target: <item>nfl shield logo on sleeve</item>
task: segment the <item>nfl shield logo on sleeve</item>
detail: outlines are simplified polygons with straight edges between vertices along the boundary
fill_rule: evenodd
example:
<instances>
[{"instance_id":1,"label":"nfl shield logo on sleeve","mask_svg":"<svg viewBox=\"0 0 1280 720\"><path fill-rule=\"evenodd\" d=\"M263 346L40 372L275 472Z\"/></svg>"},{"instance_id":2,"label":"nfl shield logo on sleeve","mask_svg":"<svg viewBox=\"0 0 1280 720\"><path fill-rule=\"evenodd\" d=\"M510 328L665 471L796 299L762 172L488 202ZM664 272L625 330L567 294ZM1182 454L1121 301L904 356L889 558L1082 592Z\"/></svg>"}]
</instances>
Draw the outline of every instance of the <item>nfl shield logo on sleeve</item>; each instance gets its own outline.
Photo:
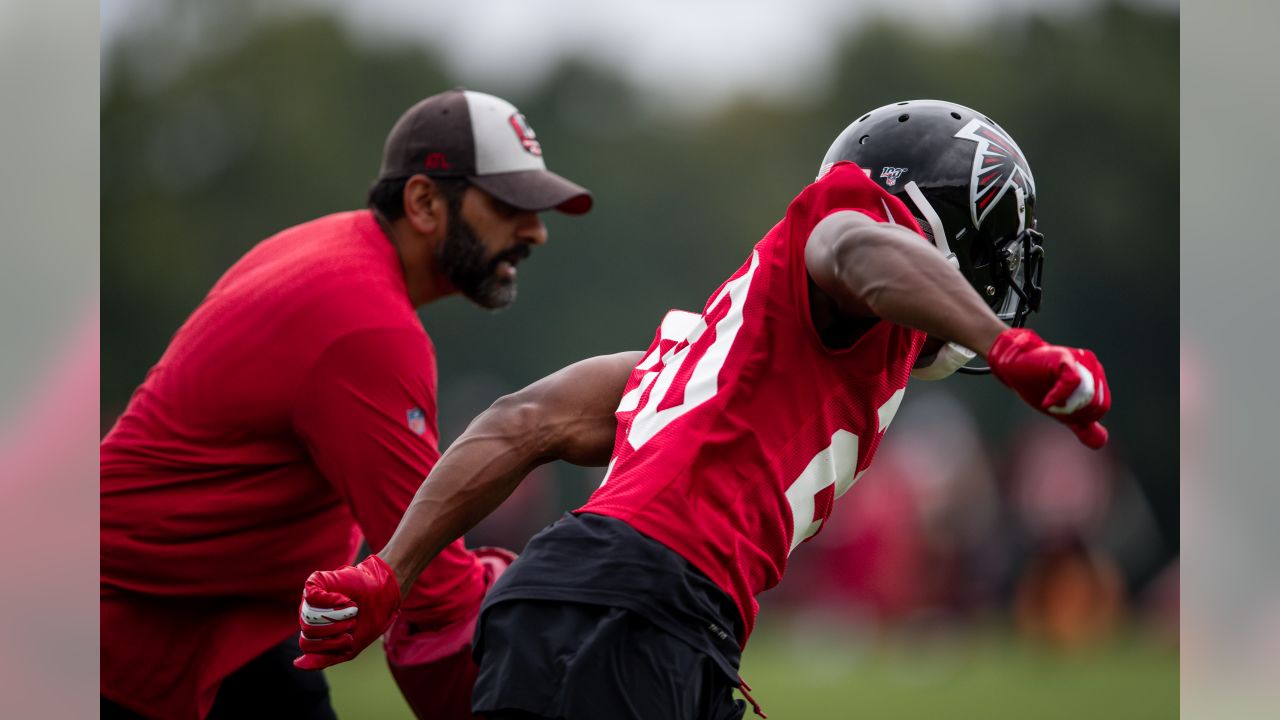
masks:
<instances>
[{"instance_id":1,"label":"nfl shield logo on sleeve","mask_svg":"<svg viewBox=\"0 0 1280 720\"><path fill-rule=\"evenodd\" d=\"M409 429L417 435L423 435L426 430L426 421L424 411L417 407L407 409L407 422Z\"/></svg>"}]
</instances>

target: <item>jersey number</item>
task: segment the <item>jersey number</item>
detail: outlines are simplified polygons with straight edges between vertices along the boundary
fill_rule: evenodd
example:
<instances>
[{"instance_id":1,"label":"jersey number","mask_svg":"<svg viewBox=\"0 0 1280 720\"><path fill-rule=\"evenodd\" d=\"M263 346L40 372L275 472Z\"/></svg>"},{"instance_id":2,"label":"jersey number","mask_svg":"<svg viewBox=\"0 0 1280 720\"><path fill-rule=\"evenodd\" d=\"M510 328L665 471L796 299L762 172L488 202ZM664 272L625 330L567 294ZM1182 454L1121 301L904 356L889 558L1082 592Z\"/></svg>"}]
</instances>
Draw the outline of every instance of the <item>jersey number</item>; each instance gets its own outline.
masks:
<instances>
[{"instance_id":1,"label":"jersey number","mask_svg":"<svg viewBox=\"0 0 1280 720\"><path fill-rule=\"evenodd\" d=\"M632 450L637 450L672 422L713 397L718 389L718 378L742 324L746 297L759 263L758 253L753 252L747 272L727 282L708 304L704 315L672 310L663 320L655 345L635 368L645 373L636 386L622 397L617 413L636 412L625 436ZM856 473L860 440L854 433L841 429L832 435L830 445L816 455L786 491L793 519L791 550L819 531L833 501L850 489L863 473ZM878 434L886 429L896 413L906 389L899 389L878 410ZM607 483L614 464L612 460L601 485Z\"/></svg>"},{"instance_id":2,"label":"jersey number","mask_svg":"<svg viewBox=\"0 0 1280 720\"><path fill-rule=\"evenodd\" d=\"M851 488L865 471L856 473L861 438L851 432L841 429L832 434L830 445L815 455L806 467L785 492L792 515L793 529L789 552L794 550L800 543L817 533L830 512L830 505ZM900 387L878 410L878 423L877 434L884 432L898 410L906 389Z\"/></svg>"},{"instance_id":3,"label":"jersey number","mask_svg":"<svg viewBox=\"0 0 1280 720\"><path fill-rule=\"evenodd\" d=\"M627 432L627 439L632 449L637 450L673 421L710 399L717 393L719 375L743 322L743 309L752 278L759 264L758 252L753 252L747 271L726 283L708 304L704 315L673 311L664 318L656 345L636 368L645 372L637 386L622 398L617 412L626 412L639 408Z\"/></svg>"}]
</instances>

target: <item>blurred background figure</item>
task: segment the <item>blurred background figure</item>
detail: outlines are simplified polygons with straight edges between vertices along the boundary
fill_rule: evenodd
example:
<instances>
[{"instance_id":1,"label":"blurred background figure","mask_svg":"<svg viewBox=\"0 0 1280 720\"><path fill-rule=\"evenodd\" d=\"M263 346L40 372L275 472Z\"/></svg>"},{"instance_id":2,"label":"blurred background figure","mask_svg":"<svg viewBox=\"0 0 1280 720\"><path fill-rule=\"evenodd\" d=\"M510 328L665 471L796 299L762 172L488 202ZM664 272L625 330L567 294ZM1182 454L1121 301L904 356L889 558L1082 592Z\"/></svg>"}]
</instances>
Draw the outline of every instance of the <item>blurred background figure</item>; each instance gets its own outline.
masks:
<instances>
[{"instance_id":1,"label":"blurred background figure","mask_svg":"<svg viewBox=\"0 0 1280 720\"><path fill-rule=\"evenodd\" d=\"M1115 480L1105 452L1080 454L1056 440L1046 428L1037 427L1024 433L1011 458L1010 497L1013 513L1026 541L1026 557L1018 574L1014 600L1018 630L1029 636L1062 648L1079 647L1100 641L1112 630L1124 603L1120 574L1109 553L1099 544L1097 535L1110 508L1112 488Z\"/></svg>"},{"instance_id":2,"label":"blurred background figure","mask_svg":"<svg viewBox=\"0 0 1280 720\"><path fill-rule=\"evenodd\" d=\"M796 591L790 602L822 604L834 615L886 627L940 628L980 616L998 602L1001 560L998 541L1001 501L982 440L969 410L944 389L931 387L903 405L872 469L849 492L857 501L837 504L827 528L813 540L813 552L792 555L790 572L806 575L806 581L792 581ZM830 571L833 566L845 569L839 575ZM775 594L788 593L786 583Z\"/></svg>"},{"instance_id":3,"label":"blurred background figure","mask_svg":"<svg viewBox=\"0 0 1280 720\"><path fill-rule=\"evenodd\" d=\"M1178 532L1178 258L1178 13L1173 0L868 2L590 4L496 2L482 13L460 6L378 0L353 6L320 0L277 3L117 0L103 3L102 136L102 416L107 428L170 336L220 273L252 240L359 197L377 167L356 153L385 134L385 121L429 88L461 85L502 95L521 108L567 177L591 177L597 207L571 230L583 242L549 244L526 270L520 303L479 325L462 303L443 303L423 320L439 349L442 446L491 400L581 357L615 351L650 333L667 309L700 307L707 283L724 277L783 210L795 187L813 179L827 142L862 109L898 100L938 96L985 109L1015 136L1037 171L1040 225L1050 239L1046 311L1031 321L1044 335L1096 348L1116 394L1107 454L1090 458L1054 446L1012 398L982 390L992 379L956 377L936 386L912 385L875 466L851 491L807 552L795 554L792 579L761 599L770 608L742 668L773 717L808 717L843 701L876 716L1168 717L1177 704L1176 632ZM548 465L502 508L467 539L513 545L588 496L600 474ZM335 707L347 717L390 717L407 711L391 686L370 681L384 671L352 663L331 674ZM819 572L819 555L841 558L841 573ZM550 237L569 228L549 216Z\"/></svg>"}]
</instances>

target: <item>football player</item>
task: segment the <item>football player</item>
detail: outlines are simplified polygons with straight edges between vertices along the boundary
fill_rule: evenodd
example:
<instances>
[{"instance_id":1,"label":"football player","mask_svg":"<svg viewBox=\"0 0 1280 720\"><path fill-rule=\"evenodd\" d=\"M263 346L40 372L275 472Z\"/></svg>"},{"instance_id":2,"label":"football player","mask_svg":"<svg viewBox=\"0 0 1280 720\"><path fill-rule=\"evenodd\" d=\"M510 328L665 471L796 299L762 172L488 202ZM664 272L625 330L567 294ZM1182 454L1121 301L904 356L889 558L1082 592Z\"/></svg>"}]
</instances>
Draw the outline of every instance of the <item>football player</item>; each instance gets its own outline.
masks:
<instances>
[{"instance_id":1,"label":"football player","mask_svg":"<svg viewBox=\"0 0 1280 720\"><path fill-rule=\"evenodd\" d=\"M487 595L473 645L480 669L472 710L497 718L737 718L746 711L733 689L749 690L738 675L739 658L757 618L757 595L780 582L790 553L821 530L835 501L865 473L912 377L935 380L956 372L991 372L1032 406L1065 424L1089 447L1102 447L1108 435L1098 421L1111 405L1103 368L1090 351L1048 344L1022 324L1039 305L1044 239L1035 227L1036 191L1029 165L1014 140L987 116L956 104L926 100L885 105L856 120L831 144L815 182L802 190L737 271L712 293L701 313L672 311L664 318L648 350L583 360L493 404L439 460L385 549L356 566L314 574L306 584L300 614L304 667L320 667L351 658L385 630L405 592L432 556L498 505L533 467L554 459L609 466L603 482L586 504L536 535ZM978 355L988 366L969 368Z\"/></svg>"}]
</instances>

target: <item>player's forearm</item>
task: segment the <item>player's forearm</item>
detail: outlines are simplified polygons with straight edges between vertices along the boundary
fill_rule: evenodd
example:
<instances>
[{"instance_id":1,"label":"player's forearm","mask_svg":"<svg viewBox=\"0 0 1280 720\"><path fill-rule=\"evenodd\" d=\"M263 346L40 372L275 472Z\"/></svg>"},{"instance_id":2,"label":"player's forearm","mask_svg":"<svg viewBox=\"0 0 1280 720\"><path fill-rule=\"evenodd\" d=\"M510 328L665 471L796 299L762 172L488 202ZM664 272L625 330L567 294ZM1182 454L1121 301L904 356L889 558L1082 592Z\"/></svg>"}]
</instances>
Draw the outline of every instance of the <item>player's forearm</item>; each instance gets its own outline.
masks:
<instances>
[{"instance_id":1,"label":"player's forearm","mask_svg":"<svg viewBox=\"0 0 1280 720\"><path fill-rule=\"evenodd\" d=\"M934 248L903 228L867 225L859 228L837 244L835 254L838 277L874 315L894 323L924 331L932 337L955 342L984 356L1000 333L1008 327L996 316L955 267Z\"/></svg>"},{"instance_id":2,"label":"player's forearm","mask_svg":"<svg viewBox=\"0 0 1280 720\"><path fill-rule=\"evenodd\" d=\"M528 408L513 402L501 400L476 419L440 459L419 489L391 539L378 555L393 569L404 595L430 562L442 549L472 528L507 498L531 470L549 459L538 435L529 429Z\"/></svg>"}]
</instances>

